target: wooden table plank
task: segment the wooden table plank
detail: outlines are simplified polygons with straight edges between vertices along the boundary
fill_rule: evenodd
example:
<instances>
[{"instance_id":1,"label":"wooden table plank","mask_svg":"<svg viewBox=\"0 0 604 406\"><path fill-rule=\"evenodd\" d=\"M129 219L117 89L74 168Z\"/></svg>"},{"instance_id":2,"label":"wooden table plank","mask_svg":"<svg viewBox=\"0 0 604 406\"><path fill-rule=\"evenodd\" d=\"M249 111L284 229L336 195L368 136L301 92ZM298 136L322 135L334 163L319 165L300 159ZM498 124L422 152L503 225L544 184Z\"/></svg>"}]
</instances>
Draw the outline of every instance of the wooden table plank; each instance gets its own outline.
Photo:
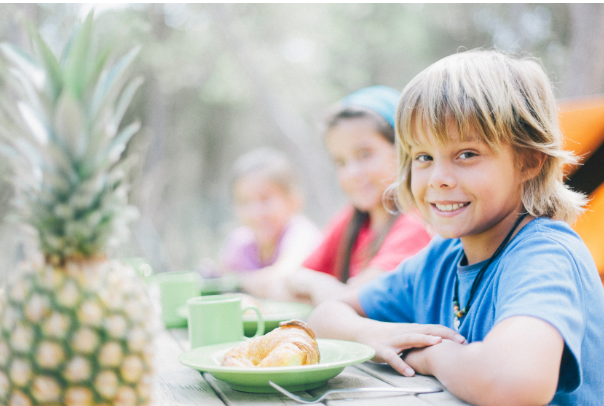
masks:
<instances>
[{"instance_id":1,"label":"wooden table plank","mask_svg":"<svg viewBox=\"0 0 604 406\"><path fill-rule=\"evenodd\" d=\"M190 350L190 345L188 333L188 328L174 328L167 330L172 337L179 345L182 349L183 352Z\"/></svg>"},{"instance_id":2,"label":"wooden table plank","mask_svg":"<svg viewBox=\"0 0 604 406\"><path fill-rule=\"evenodd\" d=\"M431 405L440 406L453 406L470 405L451 394L448 390L440 393L418 395L419 398L426 401Z\"/></svg>"},{"instance_id":3,"label":"wooden table plank","mask_svg":"<svg viewBox=\"0 0 604 406\"><path fill-rule=\"evenodd\" d=\"M430 404L423 401L412 395L405 395L389 393L379 393L373 392L366 393L331 394L326 400L326 404L331 406L344 404L352 406L374 406L377 402L381 406L428 406ZM334 389L371 387L393 387L382 381L353 366L345 368L343 372L337 376L329 380L325 386L309 391L313 395L319 395L329 390Z\"/></svg>"},{"instance_id":4,"label":"wooden table plank","mask_svg":"<svg viewBox=\"0 0 604 406\"><path fill-rule=\"evenodd\" d=\"M224 403L200 373L179 363L177 358L183 351L181 347L164 328L157 332L155 344L155 370L152 406L223 406Z\"/></svg>"},{"instance_id":5,"label":"wooden table plank","mask_svg":"<svg viewBox=\"0 0 604 406\"><path fill-rule=\"evenodd\" d=\"M438 386L443 387L441 383L435 378L430 376L417 375L413 377L406 377L400 374L387 364L381 364L366 362L355 367L381 380L394 386L406 388L415 387L431 387ZM445 389L443 392L417 395L417 397L433 405L444 406L461 406L469 404L457 398Z\"/></svg>"},{"instance_id":6,"label":"wooden table plank","mask_svg":"<svg viewBox=\"0 0 604 406\"><path fill-rule=\"evenodd\" d=\"M204 373L203 375L205 379L219 395L226 405L231 406L247 405L256 406L294 405L298 406L301 404L292 400L281 394L268 394L241 392L232 389L225 382L215 378L208 373Z\"/></svg>"}]
</instances>

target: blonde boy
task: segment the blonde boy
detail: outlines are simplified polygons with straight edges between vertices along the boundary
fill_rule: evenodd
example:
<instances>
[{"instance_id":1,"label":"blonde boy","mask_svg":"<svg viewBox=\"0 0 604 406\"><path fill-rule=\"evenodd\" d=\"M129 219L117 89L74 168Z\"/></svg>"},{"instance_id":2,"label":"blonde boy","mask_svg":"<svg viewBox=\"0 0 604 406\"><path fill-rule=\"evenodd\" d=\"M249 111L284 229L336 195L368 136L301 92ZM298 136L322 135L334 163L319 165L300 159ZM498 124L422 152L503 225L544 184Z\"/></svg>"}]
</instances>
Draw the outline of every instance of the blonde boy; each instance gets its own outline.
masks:
<instances>
[{"instance_id":1,"label":"blonde boy","mask_svg":"<svg viewBox=\"0 0 604 406\"><path fill-rule=\"evenodd\" d=\"M517 60L494 51L471 51L449 56L427 68L411 81L403 91L397 112L397 132L400 162L398 182L399 202L405 207L417 207L437 233L430 245L416 256L400 265L398 269L362 287L359 292L340 302L327 302L315 311L309 321L319 336L360 341L376 348L376 361L387 362L404 375L419 373L436 376L455 396L477 405L546 405L596 405L604 401L604 291L590 253L570 225L581 212L586 198L563 185L563 166L574 159L563 150L552 86L539 64L532 60Z\"/></svg>"}]
</instances>

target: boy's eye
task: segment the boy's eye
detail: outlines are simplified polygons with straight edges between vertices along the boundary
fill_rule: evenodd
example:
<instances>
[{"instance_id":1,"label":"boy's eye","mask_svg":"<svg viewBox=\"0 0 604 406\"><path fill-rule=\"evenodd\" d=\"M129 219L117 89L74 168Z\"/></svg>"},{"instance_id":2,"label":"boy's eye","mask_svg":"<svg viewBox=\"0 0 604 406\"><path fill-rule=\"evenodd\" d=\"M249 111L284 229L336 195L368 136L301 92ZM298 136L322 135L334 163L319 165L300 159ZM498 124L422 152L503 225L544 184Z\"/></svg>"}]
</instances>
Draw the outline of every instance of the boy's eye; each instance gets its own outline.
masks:
<instances>
[{"instance_id":1,"label":"boy's eye","mask_svg":"<svg viewBox=\"0 0 604 406\"><path fill-rule=\"evenodd\" d=\"M423 162L427 162L433 159L428 155L426 154L418 154L415 159L416 161Z\"/></svg>"},{"instance_id":2,"label":"boy's eye","mask_svg":"<svg viewBox=\"0 0 604 406\"><path fill-rule=\"evenodd\" d=\"M458 158L465 159L471 158L477 156L477 154L473 152L469 151L465 151L458 156L460 157Z\"/></svg>"}]
</instances>

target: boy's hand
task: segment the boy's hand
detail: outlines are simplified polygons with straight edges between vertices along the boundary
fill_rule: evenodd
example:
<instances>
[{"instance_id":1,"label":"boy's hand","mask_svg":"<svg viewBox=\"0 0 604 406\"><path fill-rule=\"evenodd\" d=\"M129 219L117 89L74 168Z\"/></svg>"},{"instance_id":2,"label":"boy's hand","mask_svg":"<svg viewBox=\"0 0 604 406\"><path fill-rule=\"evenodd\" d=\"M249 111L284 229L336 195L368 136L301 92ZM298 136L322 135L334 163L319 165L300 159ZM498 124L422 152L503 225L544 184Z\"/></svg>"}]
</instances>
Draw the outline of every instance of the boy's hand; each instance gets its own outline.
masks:
<instances>
[{"instance_id":1,"label":"boy's hand","mask_svg":"<svg viewBox=\"0 0 604 406\"><path fill-rule=\"evenodd\" d=\"M355 341L371 346L376 352L374 361L387 363L400 373L406 376L413 376L415 372L399 355L402 351L414 348L422 348L439 344L444 338L462 344L466 344L466 339L452 329L439 325L430 325L406 323L395 323L383 322L366 318L360 305L357 293L353 292L342 301L331 301L323 303L314 310L307 321L318 337Z\"/></svg>"},{"instance_id":2,"label":"boy's hand","mask_svg":"<svg viewBox=\"0 0 604 406\"><path fill-rule=\"evenodd\" d=\"M370 346L376 350L376 356L372 359L376 362L386 362L400 373L406 376L413 376L415 373L414 369L406 362L402 359L400 355L403 351L415 348L422 348L441 343L445 338L460 344L466 344L466 339L456 332L446 327L438 325L428 325L405 323L386 323L373 321L374 324L371 329L366 329L363 333L359 334L359 341ZM420 358L414 355L416 362L411 364L421 367ZM423 367L419 372L425 372Z\"/></svg>"},{"instance_id":3,"label":"boy's hand","mask_svg":"<svg viewBox=\"0 0 604 406\"><path fill-rule=\"evenodd\" d=\"M405 353L403 357L404 362L411 366L417 373L424 375L434 375L430 368L428 360L431 352L438 348L436 347L425 347L423 348L417 348ZM453 341L448 339L443 339L438 346L440 351L447 349L452 351L452 347L462 344L467 344L467 340L462 343Z\"/></svg>"}]
</instances>

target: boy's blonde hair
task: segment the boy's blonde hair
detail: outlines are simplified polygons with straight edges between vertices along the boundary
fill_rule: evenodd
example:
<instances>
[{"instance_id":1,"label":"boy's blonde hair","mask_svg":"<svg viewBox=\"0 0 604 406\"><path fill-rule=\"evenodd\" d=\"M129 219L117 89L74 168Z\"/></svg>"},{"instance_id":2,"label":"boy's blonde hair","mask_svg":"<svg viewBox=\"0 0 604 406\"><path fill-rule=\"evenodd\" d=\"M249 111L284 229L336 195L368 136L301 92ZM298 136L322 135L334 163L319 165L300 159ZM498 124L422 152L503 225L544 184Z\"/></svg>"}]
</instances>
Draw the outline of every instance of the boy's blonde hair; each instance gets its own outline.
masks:
<instances>
[{"instance_id":1,"label":"boy's blonde hair","mask_svg":"<svg viewBox=\"0 0 604 406\"><path fill-rule=\"evenodd\" d=\"M563 168L565 164L577 162L571 152L562 150L562 136L559 126L557 107L551 83L540 64L532 59L515 59L496 51L481 51L475 50L452 55L433 64L419 74L404 88L397 110L396 125L399 159L399 175L396 185L399 203L406 209L416 206L411 191L411 148L426 129L430 131L440 144L449 140L448 129L453 125L462 141L477 137L496 150L503 144L512 145L519 165L536 163L536 150L544 153L546 158L541 170L537 176L523 184L522 201L525 209L531 216L543 216L573 223L581 212L587 200L584 195L570 190L563 182Z\"/></svg>"}]
</instances>

